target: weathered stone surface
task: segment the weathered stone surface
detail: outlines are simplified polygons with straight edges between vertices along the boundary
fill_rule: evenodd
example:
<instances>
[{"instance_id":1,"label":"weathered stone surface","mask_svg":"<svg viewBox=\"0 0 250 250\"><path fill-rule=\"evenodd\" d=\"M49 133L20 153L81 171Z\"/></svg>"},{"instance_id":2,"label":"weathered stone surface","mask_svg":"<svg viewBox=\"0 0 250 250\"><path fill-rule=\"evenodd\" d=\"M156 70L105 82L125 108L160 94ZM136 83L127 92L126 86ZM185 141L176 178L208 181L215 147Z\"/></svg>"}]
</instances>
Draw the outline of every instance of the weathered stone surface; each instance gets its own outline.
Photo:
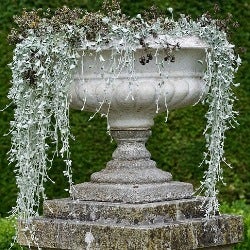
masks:
<instances>
[{"instance_id":1,"label":"weathered stone surface","mask_svg":"<svg viewBox=\"0 0 250 250\"><path fill-rule=\"evenodd\" d=\"M232 246L220 246L218 247L214 246L216 247L201 248L198 249L201 250L231 250L232 248ZM40 248L39 250L59 250L61 249L57 249L53 248L55 249L49 248L42 248L42 249ZM34 250L36 250L39 248L34 248L36 247L30 249Z\"/></svg>"},{"instance_id":2,"label":"weathered stone surface","mask_svg":"<svg viewBox=\"0 0 250 250\"><path fill-rule=\"evenodd\" d=\"M120 202L127 203L143 203L159 201L171 200L187 198L191 198L193 193L193 188L191 184L171 181L172 177L171 174L161 170L156 167L156 163L150 159L150 152L145 148L145 143L152 132L148 129L139 128L137 129L120 130L111 130L112 137L117 141L117 148L113 154L113 160L109 161L106 168L99 172L92 174L90 182L75 185L72 191L72 198L90 201Z\"/></svg>"},{"instance_id":3,"label":"weathered stone surface","mask_svg":"<svg viewBox=\"0 0 250 250\"><path fill-rule=\"evenodd\" d=\"M161 250L170 249L174 250L197 249L201 249L205 247L209 247L234 244L243 239L242 218L239 216L222 215L209 220L199 219L189 219L176 221L169 223L158 223L151 225L136 225L130 226L114 225L111 223L105 223L87 222L76 220L66 220L58 219L38 218L34 220L35 232L37 243L41 248L85 250L84 249L98 250L108 250L112 249L117 250L136 250L143 249L152 250L156 249ZM29 237L24 232L19 232L19 242L25 246Z\"/></svg>"},{"instance_id":4,"label":"weathered stone surface","mask_svg":"<svg viewBox=\"0 0 250 250\"><path fill-rule=\"evenodd\" d=\"M58 249L77 250L138 250L142 249L149 250L183 250L187 249L222 250L229 250L232 245L242 240L243 234L243 223L241 217L228 215L218 216L209 220L204 219L201 207L204 197L197 197L190 199L177 200L140 204L132 204L86 201L66 199L53 200L44 202L44 217L39 217L34 220L36 244L44 250L54 250ZM19 230L19 242L24 245L31 241L28 231Z\"/></svg>"},{"instance_id":5,"label":"weathered stone surface","mask_svg":"<svg viewBox=\"0 0 250 250\"><path fill-rule=\"evenodd\" d=\"M224 246L221 246L217 247L217 246L205 248L200 248L197 250L231 250L233 246L234 245L228 245ZM59 250L61 249L57 249L53 248L55 249L49 248L42 248L42 249L40 248L39 250ZM32 247L34 248L30 248L33 250L37 250L39 248Z\"/></svg>"},{"instance_id":6,"label":"weathered stone surface","mask_svg":"<svg viewBox=\"0 0 250 250\"><path fill-rule=\"evenodd\" d=\"M173 180L172 179L172 175L169 173L161 170L156 167L156 162L150 159L151 155L149 151L146 149L145 144L151 134L151 130L142 128L138 129L134 129L120 130L111 129L111 136L115 139L117 143L117 147L112 155L113 159L107 163L106 168L102 170L91 175L91 181L96 183L129 184L146 184L161 183Z\"/></svg>"},{"instance_id":7,"label":"weathered stone surface","mask_svg":"<svg viewBox=\"0 0 250 250\"><path fill-rule=\"evenodd\" d=\"M102 170L91 175L91 181L98 183L110 183L131 184L135 184L156 183L161 183L172 180L172 175L169 173L161 170L156 167L156 163L149 159L144 159L142 160L112 160L107 163L107 167Z\"/></svg>"},{"instance_id":8,"label":"weathered stone surface","mask_svg":"<svg viewBox=\"0 0 250 250\"><path fill-rule=\"evenodd\" d=\"M191 198L193 194L193 186L188 183L179 182L175 181L162 183L144 184L118 184L96 183L88 182L75 185L72 191L72 197L75 199L85 200L117 202L130 203L143 203L168 200L173 200L187 198Z\"/></svg>"},{"instance_id":9,"label":"weathered stone surface","mask_svg":"<svg viewBox=\"0 0 250 250\"><path fill-rule=\"evenodd\" d=\"M204 197L196 197L198 198L159 202L140 204L130 204L118 203L102 202L86 201L66 199L50 200L44 202L44 207L43 212L45 217L49 218L70 219L93 222L117 224L128 225L151 225L157 223L166 223L174 221L195 218L200 218L204 216L204 211L200 208Z\"/></svg>"}]
</instances>

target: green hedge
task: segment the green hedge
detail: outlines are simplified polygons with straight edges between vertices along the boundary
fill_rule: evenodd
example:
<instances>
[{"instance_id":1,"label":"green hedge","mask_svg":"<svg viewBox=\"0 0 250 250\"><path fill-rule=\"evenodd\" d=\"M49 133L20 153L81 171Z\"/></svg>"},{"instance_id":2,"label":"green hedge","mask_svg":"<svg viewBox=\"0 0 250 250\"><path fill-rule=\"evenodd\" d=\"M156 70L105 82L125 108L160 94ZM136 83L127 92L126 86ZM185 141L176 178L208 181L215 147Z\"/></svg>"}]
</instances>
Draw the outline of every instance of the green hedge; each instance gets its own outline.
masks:
<instances>
[{"instance_id":1,"label":"green hedge","mask_svg":"<svg viewBox=\"0 0 250 250\"><path fill-rule=\"evenodd\" d=\"M164 114L158 116L155 120L155 125L153 129L153 134L148 143L148 147L152 154L152 158L156 160L159 167L172 172L174 179L193 183L197 188L202 177L204 169L197 167L201 161L204 149L204 140L202 133L205 124L204 115L207 108L198 105L171 112L167 124L164 123ZM242 55L243 63L237 76L236 82L241 82L241 86L235 91L239 99L235 107L241 112L238 120L241 125L227 134L226 146L226 155L229 162L233 164L233 169L225 168L225 180L227 186L221 185L221 201L231 201L237 199L243 199L250 200L249 142L250 134L249 126L250 120L249 100L250 96L250 72L248 68L249 51ZM73 166L73 175L75 183L82 182L88 180L91 173L101 169L110 158L115 146L110 140L106 133L106 121L98 117L88 123L89 114L78 111L71 111L71 129L77 140L71 143ZM8 32L13 24L12 15L21 13L22 8L32 9L41 7L54 9L65 4L71 7L81 7L89 9L99 9L102 1L80 0L57 0L53 1L41 0L10 0L1 2L0 11L0 110L8 103L6 96L8 91L11 73L7 65L11 60L13 47L9 46L6 39ZM189 13L194 17L213 7L213 1L181 1L159 0L152 1L142 0L133 1L123 0L122 5L125 12L131 15L141 12L154 3L167 13L167 7L174 7L176 17L181 13ZM17 192L12 165L8 165L6 154L10 147L10 136L1 136L0 145L0 215L6 216L8 211L14 206ZM239 0L221 0L222 16L231 11L241 25L230 37L237 46L249 47L250 40L249 35L250 6L247 1ZM56 181L56 185L48 184L47 193L49 198L63 197L68 195L63 190L67 187L67 183L62 174L64 163L60 160L56 160L54 166L50 172L52 179ZM13 117L12 107L0 113L0 135L8 133L9 123Z\"/></svg>"}]
</instances>

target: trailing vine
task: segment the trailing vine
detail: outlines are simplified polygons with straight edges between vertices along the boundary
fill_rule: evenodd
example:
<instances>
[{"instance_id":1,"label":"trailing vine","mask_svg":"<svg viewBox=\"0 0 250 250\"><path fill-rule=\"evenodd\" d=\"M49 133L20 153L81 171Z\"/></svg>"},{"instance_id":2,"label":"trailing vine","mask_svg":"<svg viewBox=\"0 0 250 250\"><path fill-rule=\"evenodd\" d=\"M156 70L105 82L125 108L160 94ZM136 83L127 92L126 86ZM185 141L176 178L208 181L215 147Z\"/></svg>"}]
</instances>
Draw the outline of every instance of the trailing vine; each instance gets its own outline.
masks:
<instances>
[{"instance_id":1,"label":"trailing vine","mask_svg":"<svg viewBox=\"0 0 250 250\"><path fill-rule=\"evenodd\" d=\"M112 48L110 72L112 76L108 78L107 85L115 84L115 78L119 76L121 68L126 67L130 76L131 85L137 84L134 76L134 53L137 48L141 48L144 52L140 59L142 66L148 63L153 63L155 55L150 52L154 39L165 36L160 45L165 49L164 62L175 63L174 51L180 49L180 44L173 44L165 39L166 35L176 39L188 36L197 36L208 44L205 61L207 69L204 75L204 80L206 84L205 96L202 102L208 105L208 110L206 114L207 124L204 131L207 150L205 154L203 163L208 167L204 174L204 179L201 183L201 190L205 190L206 201L204 205L207 217L217 214L219 209L217 183L223 180L221 163L226 162L223 149L226 130L233 126L237 113L233 109L234 97L232 89L234 75L240 64L240 59L235 55L233 47L228 41L225 30L221 22L214 20L206 14L196 21L186 16L181 16L179 20L174 21L171 8L169 8L171 17L161 15L152 10L151 14L139 15L131 19L121 12L118 2L114 1L112 6L105 1L104 12L84 13L78 9L71 10L66 7L59 9L53 14L49 10L44 13L40 11L23 12L22 16L15 18L18 28L13 29L9 37L11 43L16 45L13 60L10 66L13 74L12 85L8 96L16 106L15 110L14 119L11 123L12 144L9 154L9 161L15 164L15 171L19 192L16 206L12 212L28 223L37 215L41 198L46 199L44 184L49 178L47 172L54 159L48 159L49 140L55 145L54 155L59 155L64 158L66 165L64 173L69 179L70 187L72 186L71 165L69 146L70 130L68 113L70 101L68 97L69 90L75 68L85 55L79 55L79 49L86 51L93 51L100 62L106 61L102 56L102 49L108 47Z\"/></svg>"},{"instance_id":2,"label":"trailing vine","mask_svg":"<svg viewBox=\"0 0 250 250\"><path fill-rule=\"evenodd\" d=\"M71 166L69 147L69 139L70 135L68 114L69 104L67 97L71 80L71 71L77 64L76 54L69 45L67 37L63 33L57 34L47 33L46 37L36 36L31 29L29 36L15 47L13 62L11 68L13 72L13 84L8 96L16 106L14 116L15 120L11 122L12 146L9 152L9 162L16 162L16 179L19 190L16 207L14 213L21 215L23 219L28 220L33 216L37 215L37 210L39 206L40 194L42 194L42 198L47 199L44 190L44 183L50 178L47 174L48 164L52 164L53 159L48 159L47 151L49 137L56 146L55 154L59 154L65 158L65 162L67 167L64 173L68 178L71 186L72 182L70 165ZM60 140L62 143L61 149L58 148Z\"/></svg>"}]
</instances>

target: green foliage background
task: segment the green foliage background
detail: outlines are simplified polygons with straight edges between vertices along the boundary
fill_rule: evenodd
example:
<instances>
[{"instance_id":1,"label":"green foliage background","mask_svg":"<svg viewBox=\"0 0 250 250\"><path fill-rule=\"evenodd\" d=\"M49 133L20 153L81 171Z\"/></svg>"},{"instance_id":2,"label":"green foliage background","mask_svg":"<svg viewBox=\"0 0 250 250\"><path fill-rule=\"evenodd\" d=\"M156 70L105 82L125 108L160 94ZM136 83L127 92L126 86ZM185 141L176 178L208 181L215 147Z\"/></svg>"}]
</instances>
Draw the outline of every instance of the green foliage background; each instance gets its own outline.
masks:
<instances>
[{"instance_id":1,"label":"green foliage background","mask_svg":"<svg viewBox=\"0 0 250 250\"><path fill-rule=\"evenodd\" d=\"M172 173L175 180L179 180L193 183L197 189L203 175L204 168L198 168L205 149L205 141L202 134L205 124L204 115L206 111L206 107L199 105L171 112L167 124L165 124L165 114L159 115L155 120L155 125L152 129L153 133L148 143L148 148L152 154L152 158L157 161L159 167ZM250 161L249 153L250 123L250 86L249 82L250 76L247 62L249 58L249 50L241 55L243 62L237 75L236 81L241 83L240 87L234 90L238 98L235 109L241 111L238 119L240 126L228 133L226 143L226 155L228 162L232 163L233 169L229 169L225 166L225 178L226 186L221 185L220 200L230 202L239 199L244 199L250 203L250 173L249 169ZM101 169L110 158L115 147L115 143L110 143L110 139L106 132L106 120L97 117L89 123L88 119L90 115L84 112L71 110L71 128L76 140L71 142L71 146L73 165L73 175L75 183L87 181L92 173ZM0 10L0 109L4 108L10 101L6 98L10 86L11 74L7 64L11 62L13 47L8 45L7 35L13 25L12 15L20 15L23 8L30 10L34 8L49 8L53 9L65 5L72 8L79 7L97 11L102 6L102 1L80 0L56 0L52 1L42 0L1 0ZM10 136L2 136L8 133L9 123L13 118L13 106L0 113L0 195L1 199L0 208L0 216L6 216L15 202L17 191L15 184L14 166L8 164L6 155L10 147ZM180 13L188 13L194 18L209 10L213 11L213 4L219 1L196 0L184 1L157 0L153 1L141 0L134 1L130 0L122 0L121 4L123 11L132 16L147 9L153 4L159 7L163 12L168 13L167 8L172 6L176 19ZM249 48L250 38L249 22L250 18L250 1L238 0L223 0L219 2L221 9L221 17L225 16L229 12L233 14L235 20L239 21L240 27L234 30L230 36L233 43L238 47ZM50 172L52 179L56 182L55 186L48 182L47 189L48 198L64 197L68 195L64 190L67 186L67 180L63 178L64 163L60 160L56 160L54 166Z\"/></svg>"},{"instance_id":2,"label":"green foliage background","mask_svg":"<svg viewBox=\"0 0 250 250\"><path fill-rule=\"evenodd\" d=\"M1 250L5 250L9 249L10 246L13 241L13 238L15 234L15 220L13 219L0 218L0 248ZM12 246L11 250L24 250L27 248L22 249L17 243Z\"/></svg>"}]
</instances>

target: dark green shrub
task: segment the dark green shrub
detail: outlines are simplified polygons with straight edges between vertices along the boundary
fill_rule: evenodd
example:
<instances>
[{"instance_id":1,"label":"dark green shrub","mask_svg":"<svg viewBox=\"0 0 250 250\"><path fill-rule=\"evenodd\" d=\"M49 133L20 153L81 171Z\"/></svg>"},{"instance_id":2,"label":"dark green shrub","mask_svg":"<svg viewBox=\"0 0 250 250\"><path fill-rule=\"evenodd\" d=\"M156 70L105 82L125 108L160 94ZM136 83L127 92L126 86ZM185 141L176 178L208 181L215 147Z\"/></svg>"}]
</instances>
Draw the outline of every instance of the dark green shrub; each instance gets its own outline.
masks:
<instances>
[{"instance_id":1,"label":"dark green shrub","mask_svg":"<svg viewBox=\"0 0 250 250\"><path fill-rule=\"evenodd\" d=\"M15 221L14 219L0 218L0 249L2 250L6 250L10 248L12 241L13 243L13 238L15 234ZM16 244L14 244L11 249L12 250L18 250L25 249Z\"/></svg>"}]
</instances>

